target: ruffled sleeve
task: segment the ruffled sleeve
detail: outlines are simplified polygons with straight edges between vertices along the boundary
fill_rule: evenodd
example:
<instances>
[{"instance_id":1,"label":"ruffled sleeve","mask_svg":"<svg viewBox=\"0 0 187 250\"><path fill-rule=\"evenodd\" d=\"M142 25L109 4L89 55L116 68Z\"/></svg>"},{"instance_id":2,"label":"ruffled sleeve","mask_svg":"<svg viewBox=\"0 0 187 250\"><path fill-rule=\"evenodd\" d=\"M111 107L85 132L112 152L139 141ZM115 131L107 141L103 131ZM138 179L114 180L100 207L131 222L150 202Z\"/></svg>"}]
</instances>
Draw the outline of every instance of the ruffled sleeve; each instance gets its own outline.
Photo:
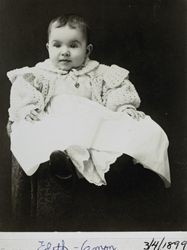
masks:
<instances>
[{"instance_id":1,"label":"ruffled sleeve","mask_svg":"<svg viewBox=\"0 0 187 250\"><path fill-rule=\"evenodd\" d=\"M9 119L11 121L18 121L25 118L27 114L29 114L31 110L36 109L40 112L41 111L43 110L44 106L44 99L42 94L39 90L40 86L36 86L36 82L37 83L35 74L32 68L26 67L22 68L13 70L8 72L7 75L12 85L10 93L10 98Z\"/></svg>"},{"instance_id":2,"label":"ruffled sleeve","mask_svg":"<svg viewBox=\"0 0 187 250\"><path fill-rule=\"evenodd\" d=\"M12 70L7 72L7 76L12 84L13 83L14 83L16 79L20 76L24 76L22 75L27 74L32 72L31 69L32 68L26 67L22 67L24 68L16 69Z\"/></svg>"},{"instance_id":3,"label":"ruffled sleeve","mask_svg":"<svg viewBox=\"0 0 187 250\"><path fill-rule=\"evenodd\" d=\"M103 77L104 84L103 85L103 100L105 104L105 106L114 111L117 111L123 108L133 106L131 107L138 108L140 104L140 98L134 86L129 80L129 71L116 65L112 65L106 69L104 74Z\"/></svg>"},{"instance_id":4,"label":"ruffled sleeve","mask_svg":"<svg viewBox=\"0 0 187 250\"><path fill-rule=\"evenodd\" d=\"M129 72L129 71L116 65L112 65L109 67L107 67L104 73L103 78L106 83L107 87L111 88L115 88L121 85L124 80L128 78Z\"/></svg>"}]
</instances>

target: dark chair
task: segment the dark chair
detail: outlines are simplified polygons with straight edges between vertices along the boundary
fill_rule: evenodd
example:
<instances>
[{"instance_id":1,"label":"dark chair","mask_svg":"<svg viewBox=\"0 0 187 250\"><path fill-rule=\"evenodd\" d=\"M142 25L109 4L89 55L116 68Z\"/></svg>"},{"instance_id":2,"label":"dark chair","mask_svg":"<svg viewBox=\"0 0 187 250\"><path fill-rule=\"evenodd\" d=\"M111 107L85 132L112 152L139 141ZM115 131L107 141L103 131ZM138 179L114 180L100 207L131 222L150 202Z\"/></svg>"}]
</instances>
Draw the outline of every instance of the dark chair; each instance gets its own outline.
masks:
<instances>
[{"instance_id":1,"label":"dark chair","mask_svg":"<svg viewBox=\"0 0 187 250\"><path fill-rule=\"evenodd\" d=\"M23 225L27 224L28 228L33 224L41 224L45 224L45 223L51 226L57 224L56 222L61 218L67 218L72 212L74 201L75 192L76 184L76 177L70 182L63 182L58 179L53 175L51 173L48 162L41 164L38 170L31 176L27 176L23 170L14 156L12 155L11 182L11 190L12 212L13 218L16 222L16 224ZM11 121L7 126L8 136L11 132Z\"/></svg>"},{"instance_id":2,"label":"dark chair","mask_svg":"<svg viewBox=\"0 0 187 250\"><path fill-rule=\"evenodd\" d=\"M23 226L26 224L28 228L35 226L46 226L55 227L58 223L61 218L62 222L72 215L72 211L74 206L75 188L75 178L73 179L74 183L67 182L65 183L59 180L53 175L51 173L49 169L48 163L41 164L39 168L33 176L27 176L22 169L17 161L13 155L12 157L12 171L11 175L12 197L12 211L13 217L16 221L16 223ZM64 222L64 227L67 227ZM67 228L63 228L64 230Z\"/></svg>"}]
</instances>

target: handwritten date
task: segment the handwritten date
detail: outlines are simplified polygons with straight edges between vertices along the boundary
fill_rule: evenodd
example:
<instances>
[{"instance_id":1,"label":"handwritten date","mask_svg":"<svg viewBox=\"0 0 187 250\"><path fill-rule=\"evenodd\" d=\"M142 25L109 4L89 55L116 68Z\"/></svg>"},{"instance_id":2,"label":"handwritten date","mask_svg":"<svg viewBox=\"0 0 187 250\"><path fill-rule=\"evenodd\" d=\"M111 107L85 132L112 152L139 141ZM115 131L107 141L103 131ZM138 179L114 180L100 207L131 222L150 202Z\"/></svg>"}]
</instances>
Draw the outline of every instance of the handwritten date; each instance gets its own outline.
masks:
<instances>
[{"instance_id":1,"label":"handwritten date","mask_svg":"<svg viewBox=\"0 0 187 250\"><path fill-rule=\"evenodd\" d=\"M167 241L164 236L161 240L156 240L153 238L150 242L146 241L144 243L145 245L144 250L168 250L166 249L171 250L183 250L187 249L187 241L178 241L180 240L172 241Z\"/></svg>"}]
</instances>

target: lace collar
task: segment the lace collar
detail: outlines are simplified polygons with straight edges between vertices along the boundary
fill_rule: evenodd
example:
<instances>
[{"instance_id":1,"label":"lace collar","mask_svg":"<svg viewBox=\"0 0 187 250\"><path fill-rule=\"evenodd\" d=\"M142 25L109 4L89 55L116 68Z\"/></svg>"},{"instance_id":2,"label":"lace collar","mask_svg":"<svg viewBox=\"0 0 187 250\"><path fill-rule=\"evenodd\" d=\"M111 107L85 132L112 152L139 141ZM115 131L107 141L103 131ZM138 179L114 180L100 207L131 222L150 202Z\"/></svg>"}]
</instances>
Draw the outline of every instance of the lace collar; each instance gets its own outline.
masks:
<instances>
[{"instance_id":1,"label":"lace collar","mask_svg":"<svg viewBox=\"0 0 187 250\"><path fill-rule=\"evenodd\" d=\"M36 65L36 69L37 68L48 71L59 74L63 75L72 74L72 73L77 76L80 76L88 73L92 71L98 67L99 66L99 62L95 61L96 60L91 60L88 58L83 65L79 68L75 69L71 69L70 71L66 71L58 69L54 67L49 59L46 59L45 61L37 63Z\"/></svg>"}]
</instances>

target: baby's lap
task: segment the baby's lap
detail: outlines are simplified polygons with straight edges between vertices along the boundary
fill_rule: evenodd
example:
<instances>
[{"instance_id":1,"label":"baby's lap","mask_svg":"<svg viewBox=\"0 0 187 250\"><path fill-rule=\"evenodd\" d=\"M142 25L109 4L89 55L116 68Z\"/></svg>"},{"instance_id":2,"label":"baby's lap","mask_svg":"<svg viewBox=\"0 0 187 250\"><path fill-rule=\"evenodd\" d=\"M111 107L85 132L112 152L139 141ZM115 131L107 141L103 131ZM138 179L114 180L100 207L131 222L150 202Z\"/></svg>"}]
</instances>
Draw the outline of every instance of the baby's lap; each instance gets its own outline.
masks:
<instances>
[{"instance_id":1,"label":"baby's lap","mask_svg":"<svg viewBox=\"0 0 187 250\"><path fill-rule=\"evenodd\" d=\"M79 96L69 95L63 94L61 95L55 96L52 100L50 106L57 109L58 110L60 106L61 111L62 110L70 110L74 111L74 112L79 110L86 111L93 111L104 112L113 113L115 112L111 111L102 105L97 102L96 102L85 97Z\"/></svg>"}]
</instances>

